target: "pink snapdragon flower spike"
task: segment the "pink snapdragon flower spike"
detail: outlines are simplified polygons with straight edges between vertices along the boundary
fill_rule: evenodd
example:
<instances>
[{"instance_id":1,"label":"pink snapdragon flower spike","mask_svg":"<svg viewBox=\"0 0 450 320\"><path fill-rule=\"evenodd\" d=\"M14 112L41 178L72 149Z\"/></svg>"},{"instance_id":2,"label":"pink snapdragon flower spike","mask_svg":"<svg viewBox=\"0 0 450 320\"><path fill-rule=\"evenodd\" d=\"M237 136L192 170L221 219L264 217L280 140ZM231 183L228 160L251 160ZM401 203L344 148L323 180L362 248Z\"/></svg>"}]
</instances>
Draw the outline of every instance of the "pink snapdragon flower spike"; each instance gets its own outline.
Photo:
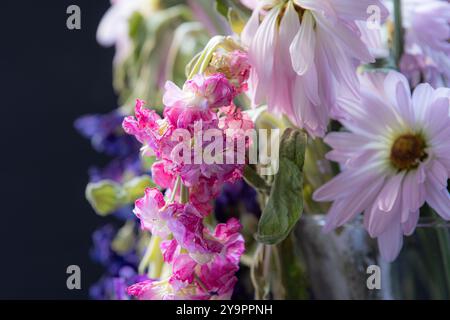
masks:
<instances>
[{"instance_id":1,"label":"pink snapdragon flower spike","mask_svg":"<svg viewBox=\"0 0 450 320\"><path fill-rule=\"evenodd\" d=\"M418 84L417 78L418 73L422 79L436 88L442 86L450 86L450 80L450 3L446 1L434 0L425 1L411 0L403 0L402 7L404 19L405 37L405 53L402 59L400 67L402 72L407 76L413 86Z\"/></svg>"},{"instance_id":2,"label":"pink snapdragon flower spike","mask_svg":"<svg viewBox=\"0 0 450 320\"><path fill-rule=\"evenodd\" d=\"M138 283L128 288L128 293L139 299L226 299L230 298L237 279L235 275L239 268L239 261L244 249L244 240L240 232L241 226L237 220L232 219L226 224L219 224L213 233L205 227L204 218L212 212L212 201L225 183L233 182L241 178L245 162L245 151L250 145L252 139L247 139L241 148L234 144L233 148L227 143L231 138L233 142L254 126L253 122L233 104L234 96L245 89L248 69L245 65L246 58L236 53L237 56L227 57L234 71L226 74L198 75L186 82L182 90L170 82L166 83L164 118L160 117L153 111L144 107L144 101L138 100L136 106L136 116L127 117L122 124L126 132L135 136L143 145L143 156L156 155L157 161L153 163L151 170L153 181L166 190L167 201L157 188L146 188L144 196L136 201L134 213L141 221L142 228L150 231L153 235L162 238L160 248L165 263L170 265L171 275L161 279L153 279ZM244 149L242 162L226 162L229 152L234 157L238 149ZM214 160L211 164L204 157L208 149ZM216 156L222 157L216 163ZM186 189L190 197L185 197ZM212 135L208 139L208 132Z\"/></svg>"},{"instance_id":3,"label":"pink snapdragon flower spike","mask_svg":"<svg viewBox=\"0 0 450 320\"><path fill-rule=\"evenodd\" d=\"M200 242L208 241L216 244L207 257L206 253L201 254L189 247L195 242L187 243L185 237L181 242L176 238L161 242L161 248L165 262L172 265L172 275L167 279L161 281L151 280L144 281L133 285L128 288L128 294L135 296L139 299L145 300L150 299L166 300L181 299L230 299L234 286L237 281L235 274L238 270L240 257L244 251L244 240L240 232L241 226L236 219L231 219L225 224L219 224L213 234L201 225L202 231L197 233L198 237L196 239ZM187 247L183 246L188 243Z\"/></svg>"},{"instance_id":4,"label":"pink snapdragon flower spike","mask_svg":"<svg viewBox=\"0 0 450 320\"><path fill-rule=\"evenodd\" d=\"M298 126L305 129L313 136L323 136L326 131L330 116L340 116L340 110L336 97L341 87L357 96L359 85L355 70L360 63L366 63L375 61L367 46L361 38L361 28L368 19L367 7L375 4L380 10L382 22L387 16L388 12L379 0L346 1L340 0L273 0L271 1L259 1L242 34L242 42L248 46L249 61L252 67L250 76L249 89L254 105L266 102L270 111L286 115Z\"/></svg>"},{"instance_id":5,"label":"pink snapdragon flower spike","mask_svg":"<svg viewBox=\"0 0 450 320\"><path fill-rule=\"evenodd\" d=\"M349 118L341 121L348 131L329 133L324 140L334 149L327 155L329 159L340 163L343 172L314 192L315 201L334 201L327 215L325 230L329 231L344 224L360 213L364 212L364 223L370 235L377 238L382 257L388 261L395 260L402 246L403 235L410 235L415 229L419 216L419 210L426 201L446 221L450 219L450 197L447 188L447 181L450 175L450 118L449 113L450 89L434 89L428 84L420 84L411 96L409 84L404 76L393 71L388 74L380 73L368 73L363 76L362 83L361 101L347 107Z\"/></svg>"}]
</instances>

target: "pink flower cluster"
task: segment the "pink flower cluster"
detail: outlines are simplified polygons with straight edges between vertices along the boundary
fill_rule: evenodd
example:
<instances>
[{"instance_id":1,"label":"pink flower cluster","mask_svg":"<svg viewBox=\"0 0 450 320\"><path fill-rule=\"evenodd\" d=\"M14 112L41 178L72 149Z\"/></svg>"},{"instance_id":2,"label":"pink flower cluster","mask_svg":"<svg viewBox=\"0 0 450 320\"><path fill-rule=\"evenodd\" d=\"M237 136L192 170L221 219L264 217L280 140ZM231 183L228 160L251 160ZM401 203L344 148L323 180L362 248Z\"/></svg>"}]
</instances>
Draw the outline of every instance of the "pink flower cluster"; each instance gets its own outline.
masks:
<instances>
[{"instance_id":1,"label":"pink flower cluster","mask_svg":"<svg viewBox=\"0 0 450 320\"><path fill-rule=\"evenodd\" d=\"M197 75L180 88L170 81L166 83L163 101L165 108L162 118L155 111L145 108L143 101L137 100L135 115L126 118L122 124L126 132L133 135L144 145L143 149L146 154L156 155L159 160L152 165L152 176L156 184L167 190L165 195L172 200L166 201L163 194L156 188L147 189L143 198L136 200L134 212L141 221L141 227L162 238L161 249L165 263L171 265L172 273L168 279L154 279L135 284L129 288L129 294L141 299L191 299L230 298L236 279L235 274L238 269L239 259L244 250L244 241L239 232L241 227L237 219L231 219L225 224L218 224L213 232L204 225L203 220L212 210L211 202L217 196L223 183L233 182L242 177L244 164L226 163L209 164L195 161L196 157L215 141L206 141L201 137L196 136L196 128L215 130L223 141L237 139L240 131L253 128L253 122L232 103L239 91L223 73L216 73L209 76ZM181 143L190 154L180 157L180 142L177 136L180 128L192 138ZM183 200L180 189L188 190L189 198ZM224 150L228 144L223 143Z\"/></svg>"},{"instance_id":2,"label":"pink flower cluster","mask_svg":"<svg viewBox=\"0 0 450 320\"><path fill-rule=\"evenodd\" d=\"M165 240L161 244L161 249L165 262L172 265L172 274L169 279L161 280L152 279L130 286L128 292L140 299L230 299L236 279L235 274L239 267L239 259L244 250L244 241L239 232L241 227L239 221L233 218L226 223L217 225L213 233L203 225L203 216L193 204L166 203L161 192L154 188L145 191L144 197L136 201L135 214L141 219L142 227Z\"/></svg>"}]
</instances>

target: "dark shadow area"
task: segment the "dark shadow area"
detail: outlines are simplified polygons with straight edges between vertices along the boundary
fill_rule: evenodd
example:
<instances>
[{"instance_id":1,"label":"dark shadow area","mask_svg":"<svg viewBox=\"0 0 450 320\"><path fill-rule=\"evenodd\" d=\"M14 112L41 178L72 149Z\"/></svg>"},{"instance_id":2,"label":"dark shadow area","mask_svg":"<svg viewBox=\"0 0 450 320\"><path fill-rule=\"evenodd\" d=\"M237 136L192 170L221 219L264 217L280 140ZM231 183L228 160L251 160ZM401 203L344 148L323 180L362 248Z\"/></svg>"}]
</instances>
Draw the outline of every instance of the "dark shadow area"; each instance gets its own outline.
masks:
<instances>
[{"instance_id":1,"label":"dark shadow area","mask_svg":"<svg viewBox=\"0 0 450 320\"><path fill-rule=\"evenodd\" d=\"M106 0L52 1L29 1L2 1L0 5L1 18L0 23L1 44L0 57L1 101L2 118L1 125L1 194L2 204L0 240L1 257L0 272L0 298L87 298L89 285L100 276L101 268L90 261L89 250L93 230L104 223L104 219L97 217L84 198L84 189L88 180L87 169L92 164L102 165L108 161L107 157L99 155L91 148L89 141L83 139L73 128L73 122L76 117L88 113L104 113L116 107L116 99L112 87L112 60L114 49L104 49L96 43L95 36L97 25L110 3ZM73 264L81 266L82 290L71 290L66 289L66 268ZM66 25L66 7L76 3L81 9L81 30L67 30Z\"/></svg>"}]
</instances>

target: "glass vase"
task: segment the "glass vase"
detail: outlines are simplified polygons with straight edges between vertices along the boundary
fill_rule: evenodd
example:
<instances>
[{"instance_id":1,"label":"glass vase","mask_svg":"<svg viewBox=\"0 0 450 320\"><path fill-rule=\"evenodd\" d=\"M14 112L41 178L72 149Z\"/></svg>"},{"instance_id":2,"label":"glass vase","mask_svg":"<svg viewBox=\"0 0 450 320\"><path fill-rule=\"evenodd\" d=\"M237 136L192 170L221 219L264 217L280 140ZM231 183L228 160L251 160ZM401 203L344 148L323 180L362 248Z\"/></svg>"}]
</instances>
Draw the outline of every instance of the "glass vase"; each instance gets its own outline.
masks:
<instances>
[{"instance_id":1,"label":"glass vase","mask_svg":"<svg viewBox=\"0 0 450 320\"><path fill-rule=\"evenodd\" d=\"M306 276L311 299L354 299L358 300L373 299L449 299L450 277L450 224L437 219L424 218L420 220L416 230L412 236L404 237L404 245L400 254L394 262L390 263L385 262L379 255L376 240L372 239L364 228L361 217L330 233L325 233L321 230L325 222L325 215L310 215L304 214L296 227L296 237L306 271ZM367 282L375 283L372 276L379 277L379 284L375 287Z\"/></svg>"}]
</instances>

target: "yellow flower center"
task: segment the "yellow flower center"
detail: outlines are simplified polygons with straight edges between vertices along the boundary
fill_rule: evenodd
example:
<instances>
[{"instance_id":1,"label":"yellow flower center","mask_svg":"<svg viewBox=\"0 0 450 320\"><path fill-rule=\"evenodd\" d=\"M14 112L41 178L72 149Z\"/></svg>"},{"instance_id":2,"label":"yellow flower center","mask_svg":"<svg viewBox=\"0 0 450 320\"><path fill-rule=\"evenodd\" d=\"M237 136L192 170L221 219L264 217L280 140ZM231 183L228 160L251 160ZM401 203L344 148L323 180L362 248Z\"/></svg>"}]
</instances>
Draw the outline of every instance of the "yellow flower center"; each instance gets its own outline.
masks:
<instances>
[{"instance_id":1,"label":"yellow flower center","mask_svg":"<svg viewBox=\"0 0 450 320\"><path fill-rule=\"evenodd\" d=\"M417 168L421 162L425 160L428 156L425 150L426 148L426 144L424 138L419 134L405 134L398 137L394 142L391 148L390 157L391 164L400 171L403 170L411 170Z\"/></svg>"}]
</instances>

